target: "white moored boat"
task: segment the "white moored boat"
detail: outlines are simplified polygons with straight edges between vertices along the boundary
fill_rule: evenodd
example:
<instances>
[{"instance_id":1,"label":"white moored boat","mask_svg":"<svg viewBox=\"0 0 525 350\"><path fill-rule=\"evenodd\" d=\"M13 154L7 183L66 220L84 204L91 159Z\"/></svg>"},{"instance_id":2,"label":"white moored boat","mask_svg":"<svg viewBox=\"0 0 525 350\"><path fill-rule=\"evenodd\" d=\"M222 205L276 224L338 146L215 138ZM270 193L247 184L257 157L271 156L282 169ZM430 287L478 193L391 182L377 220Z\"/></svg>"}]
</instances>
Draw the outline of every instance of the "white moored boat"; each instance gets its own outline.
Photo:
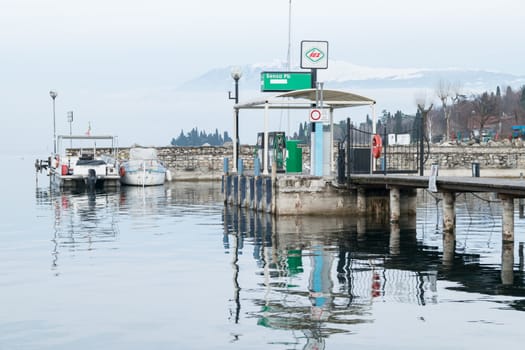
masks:
<instances>
[{"instance_id":1,"label":"white moored boat","mask_svg":"<svg viewBox=\"0 0 525 350\"><path fill-rule=\"evenodd\" d=\"M120 167L120 180L123 185L144 186L163 185L166 179L169 179L170 175L168 170L158 158L156 149L154 148L134 147L130 149L129 156L129 160L123 161Z\"/></svg>"},{"instance_id":2,"label":"white moored boat","mask_svg":"<svg viewBox=\"0 0 525 350\"><path fill-rule=\"evenodd\" d=\"M85 189L118 188L120 185L120 177L118 173L118 164L117 159L118 151L117 140L116 136L85 136L59 135L57 138L57 148L58 152L49 158L49 173L51 184L56 187L63 189L76 189L80 190ZM111 143L108 145L100 145L107 142Z\"/></svg>"}]
</instances>

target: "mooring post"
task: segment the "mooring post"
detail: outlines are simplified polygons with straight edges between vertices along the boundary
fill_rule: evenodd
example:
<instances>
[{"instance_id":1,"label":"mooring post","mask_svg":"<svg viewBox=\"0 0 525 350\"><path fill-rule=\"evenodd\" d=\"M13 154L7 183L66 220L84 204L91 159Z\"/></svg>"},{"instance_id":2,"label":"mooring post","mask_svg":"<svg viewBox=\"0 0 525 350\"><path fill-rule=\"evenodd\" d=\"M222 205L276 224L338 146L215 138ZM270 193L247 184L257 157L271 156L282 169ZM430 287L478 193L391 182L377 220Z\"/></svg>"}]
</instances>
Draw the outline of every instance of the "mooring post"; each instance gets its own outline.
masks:
<instances>
[{"instance_id":1,"label":"mooring post","mask_svg":"<svg viewBox=\"0 0 525 350\"><path fill-rule=\"evenodd\" d=\"M513 283L514 250L514 198L511 196L503 195L499 195L502 205L502 267L501 272L502 284L506 284L508 285Z\"/></svg>"},{"instance_id":2,"label":"mooring post","mask_svg":"<svg viewBox=\"0 0 525 350\"><path fill-rule=\"evenodd\" d=\"M390 191L390 222L393 223L399 223L400 213L400 189L397 187L391 187L389 193Z\"/></svg>"},{"instance_id":3,"label":"mooring post","mask_svg":"<svg viewBox=\"0 0 525 350\"><path fill-rule=\"evenodd\" d=\"M455 207L455 192L443 192L443 259L444 263L448 264L452 262L454 258L456 244L455 229L456 222Z\"/></svg>"},{"instance_id":4,"label":"mooring post","mask_svg":"<svg viewBox=\"0 0 525 350\"><path fill-rule=\"evenodd\" d=\"M500 199L501 199L503 212L502 215L502 238L503 242L514 242L514 198L510 196L503 195L499 195Z\"/></svg>"}]
</instances>

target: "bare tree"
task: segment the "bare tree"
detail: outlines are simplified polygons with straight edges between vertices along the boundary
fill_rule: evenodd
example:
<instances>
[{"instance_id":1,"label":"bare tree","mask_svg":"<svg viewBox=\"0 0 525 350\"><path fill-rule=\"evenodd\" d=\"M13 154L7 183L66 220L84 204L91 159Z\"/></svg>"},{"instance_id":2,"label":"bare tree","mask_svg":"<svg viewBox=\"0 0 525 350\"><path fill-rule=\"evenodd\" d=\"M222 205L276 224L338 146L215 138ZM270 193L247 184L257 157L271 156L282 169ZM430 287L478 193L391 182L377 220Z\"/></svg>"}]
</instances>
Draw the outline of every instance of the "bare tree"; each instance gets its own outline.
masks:
<instances>
[{"instance_id":1,"label":"bare tree","mask_svg":"<svg viewBox=\"0 0 525 350\"><path fill-rule=\"evenodd\" d=\"M479 124L480 128L479 127L480 133L491 116L494 116L497 111L498 107L498 103L496 95L492 93L485 92L480 95L475 96L473 100L473 107L474 117L478 119Z\"/></svg>"},{"instance_id":2,"label":"bare tree","mask_svg":"<svg viewBox=\"0 0 525 350\"><path fill-rule=\"evenodd\" d=\"M449 141L450 135L450 112L447 108L447 100L452 97L452 86L450 82L442 80L440 80L436 88L436 93L437 97L441 100L446 126L445 141Z\"/></svg>"},{"instance_id":3,"label":"bare tree","mask_svg":"<svg viewBox=\"0 0 525 350\"><path fill-rule=\"evenodd\" d=\"M432 119L427 117L434 104L430 104L430 108L426 109L425 108L427 104L427 96L426 92L419 92L416 97L416 104L418 109L422 116L423 129L427 135L423 135L432 143Z\"/></svg>"}]
</instances>

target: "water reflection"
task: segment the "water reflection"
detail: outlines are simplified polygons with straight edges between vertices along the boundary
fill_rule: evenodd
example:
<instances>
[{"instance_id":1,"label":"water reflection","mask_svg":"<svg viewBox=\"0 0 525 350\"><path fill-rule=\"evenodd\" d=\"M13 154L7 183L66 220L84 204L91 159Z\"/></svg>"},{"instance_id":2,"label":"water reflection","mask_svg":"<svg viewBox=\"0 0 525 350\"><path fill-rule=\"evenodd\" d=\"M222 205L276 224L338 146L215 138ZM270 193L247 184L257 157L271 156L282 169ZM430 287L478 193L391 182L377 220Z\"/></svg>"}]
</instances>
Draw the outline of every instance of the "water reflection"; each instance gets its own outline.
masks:
<instances>
[{"instance_id":1,"label":"water reflection","mask_svg":"<svg viewBox=\"0 0 525 350\"><path fill-rule=\"evenodd\" d=\"M119 232L117 222L119 199L119 192L99 192L81 193L37 188L36 193L37 205L52 206L54 210L53 232L51 241L53 245L52 253L52 269L56 271L59 265L59 257L61 252L67 252L72 255L85 251L91 251L115 241Z\"/></svg>"},{"instance_id":2,"label":"water reflection","mask_svg":"<svg viewBox=\"0 0 525 350\"><path fill-rule=\"evenodd\" d=\"M308 339L307 346L323 347L325 337L335 333L350 332L350 325L372 322L371 308L374 301L387 297L389 293L401 295L398 289L405 290L407 283L412 285L418 303L427 303L426 291L434 289L435 278L429 280L428 273L418 274L408 271L391 271L384 268L388 261L389 239L384 227L374 223L350 218L275 217L265 214L256 214L232 208L225 208L224 218L225 228L225 237L241 241L248 240L253 247L253 256L260 268L259 288L244 286L242 299L235 292L237 307L241 308L240 300L249 300L260 309L250 313L261 326L299 331ZM413 229L403 231L398 240L397 249L409 247L416 244ZM238 276L242 271L235 267L234 290L238 292ZM366 234L358 233L359 228L367 227ZM243 244L236 244L237 250L242 250ZM252 298L246 295L258 289ZM226 243L225 248L230 249L230 245ZM369 252L362 251L366 246Z\"/></svg>"},{"instance_id":3,"label":"water reflection","mask_svg":"<svg viewBox=\"0 0 525 350\"><path fill-rule=\"evenodd\" d=\"M307 343L322 348L326 338L335 333L351 333L354 325L374 322L372 311L376 302L398 302L423 306L438 303L438 281L444 280L456 282L454 289L472 293L498 294L519 297L525 297L523 273L514 272L513 246L502 246L502 263L498 265L482 263L480 254L458 249L443 252L439 244L429 245L427 240L418 235L418 226L421 222L412 217L392 226L384 220L378 221L374 218L362 218L276 217L235 208L225 207L223 217L224 225L223 246L226 251L234 254L233 264L233 286L234 306L231 313L237 323L242 309L261 326L285 330L300 331L308 339ZM249 285L242 285L238 282L243 279L243 265L238 262L239 256L249 249L259 268L257 282ZM466 228L460 224L461 238ZM428 220L427 225L433 225L434 220Z\"/></svg>"}]
</instances>

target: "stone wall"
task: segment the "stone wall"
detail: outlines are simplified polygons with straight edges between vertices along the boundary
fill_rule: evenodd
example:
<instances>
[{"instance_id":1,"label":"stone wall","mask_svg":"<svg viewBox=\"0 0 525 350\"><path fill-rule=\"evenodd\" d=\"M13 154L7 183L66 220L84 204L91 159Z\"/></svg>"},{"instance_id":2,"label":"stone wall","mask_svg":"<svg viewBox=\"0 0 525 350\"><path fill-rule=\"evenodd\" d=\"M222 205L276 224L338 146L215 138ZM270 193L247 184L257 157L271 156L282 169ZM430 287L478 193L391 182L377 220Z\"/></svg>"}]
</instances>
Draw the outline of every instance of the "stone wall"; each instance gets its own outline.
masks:
<instances>
[{"instance_id":1,"label":"stone wall","mask_svg":"<svg viewBox=\"0 0 525 350\"><path fill-rule=\"evenodd\" d=\"M479 163L481 168L492 169L521 169L525 168L525 148L508 145L501 145L495 144L482 146L478 144L477 145L465 146L460 145L450 146L437 146L431 147L429 160L426 165L437 163L441 169L464 168L470 168L473 162Z\"/></svg>"},{"instance_id":2,"label":"stone wall","mask_svg":"<svg viewBox=\"0 0 525 350\"><path fill-rule=\"evenodd\" d=\"M496 176L509 172L510 176L519 176L521 172L525 172L525 146L507 143L488 143L480 145L431 145L429 158L425 165L426 170L430 169L430 164L438 163L441 171L455 171L462 175L468 175L472 168L472 163L476 162L480 164L482 175L488 175L489 170ZM223 173L224 158L228 158L229 169L232 170L232 147L200 146L202 147L158 147L159 158L169 167L174 179L185 180L220 180ZM240 149L239 156L243 160L245 169L249 171L254 169L253 161L256 147L244 145ZM309 148L302 146L303 160L303 172L309 163ZM119 159L128 159L129 148L120 148L119 153ZM337 157L336 150L333 157Z\"/></svg>"}]
</instances>

